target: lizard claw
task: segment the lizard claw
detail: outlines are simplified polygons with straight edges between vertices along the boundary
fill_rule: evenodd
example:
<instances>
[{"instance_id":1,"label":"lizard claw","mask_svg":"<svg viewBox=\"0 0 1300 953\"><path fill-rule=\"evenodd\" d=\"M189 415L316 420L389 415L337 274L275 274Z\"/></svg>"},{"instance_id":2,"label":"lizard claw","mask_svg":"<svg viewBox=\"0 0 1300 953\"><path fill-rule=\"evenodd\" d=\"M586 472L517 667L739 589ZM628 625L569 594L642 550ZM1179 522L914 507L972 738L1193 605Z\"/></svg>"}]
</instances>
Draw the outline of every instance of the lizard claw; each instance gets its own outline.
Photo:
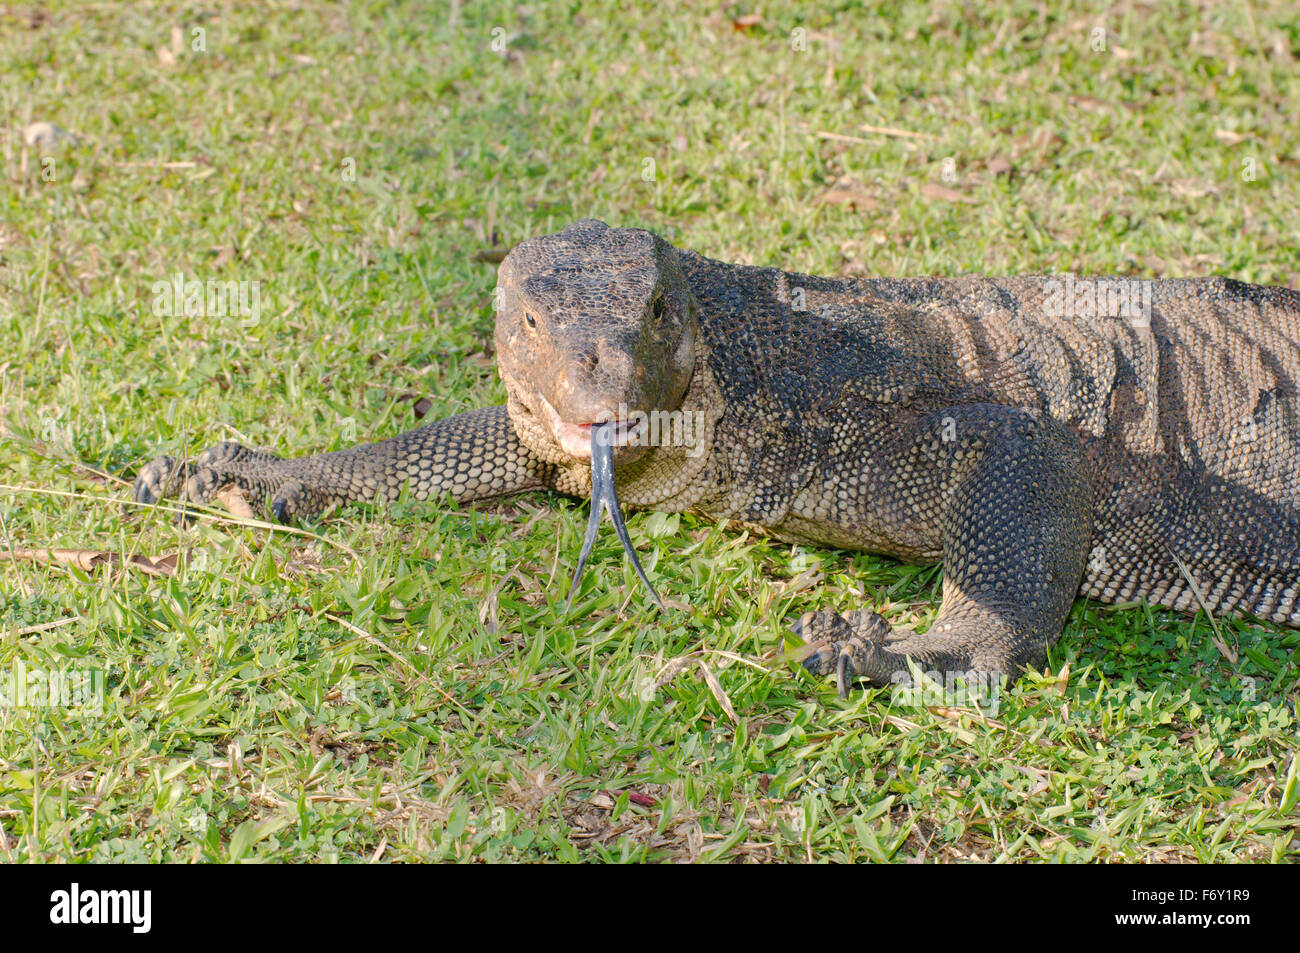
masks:
<instances>
[{"instance_id":1,"label":"lizard claw","mask_svg":"<svg viewBox=\"0 0 1300 953\"><path fill-rule=\"evenodd\" d=\"M856 673L853 667L847 646L839 655L836 673L836 684L839 697L843 700L847 700L849 686L855 678Z\"/></svg>"},{"instance_id":2,"label":"lizard claw","mask_svg":"<svg viewBox=\"0 0 1300 953\"><path fill-rule=\"evenodd\" d=\"M871 661L879 646L890 634L889 624L878 614L869 610L860 610L846 614L825 611L805 613L790 629L806 644L807 650L801 661L802 666L813 675L834 674L838 693L841 698L847 698L850 686L872 668Z\"/></svg>"},{"instance_id":3,"label":"lizard claw","mask_svg":"<svg viewBox=\"0 0 1300 953\"><path fill-rule=\"evenodd\" d=\"M288 523L299 509L302 496L302 485L295 482L281 486L271 504L272 513L276 521L283 524Z\"/></svg>"}]
</instances>

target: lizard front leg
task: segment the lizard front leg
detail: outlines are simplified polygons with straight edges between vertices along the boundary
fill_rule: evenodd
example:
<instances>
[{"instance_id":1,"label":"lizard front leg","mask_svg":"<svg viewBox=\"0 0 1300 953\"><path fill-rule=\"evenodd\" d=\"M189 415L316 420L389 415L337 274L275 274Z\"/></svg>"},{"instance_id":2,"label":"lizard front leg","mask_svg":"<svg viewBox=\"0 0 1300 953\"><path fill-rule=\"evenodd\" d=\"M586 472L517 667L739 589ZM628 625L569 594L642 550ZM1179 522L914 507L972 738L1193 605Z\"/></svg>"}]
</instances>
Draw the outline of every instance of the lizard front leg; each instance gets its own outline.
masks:
<instances>
[{"instance_id":1,"label":"lizard front leg","mask_svg":"<svg viewBox=\"0 0 1300 953\"><path fill-rule=\"evenodd\" d=\"M1043 664L1047 649L1059 636L1079 587L1091 539L1093 495L1078 440L1065 427L1015 408L984 404L950 409L941 416L954 433L935 477L944 579L941 612L925 634L892 630L880 615L865 609L845 615L823 612L806 614L795 630L810 646L803 665L815 674L835 673L842 697L856 677L882 686L906 671L909 657L922 671L1016 675L1027 666Z\"/></svg>"},{"instance_id":2,"label":"lizard front leg","mask_svg":"<svg viewBox=\"0 0 1300 953\"><path fill-rule=\"evenodd\" d=\"M413 497L422 500L450 494L458 503L508 495L547 486L553 469L519 442L504 405L458 414L403 433L385 441L307 457L287 459L230 442L221 443L200 455L195 462L179 464L166 456L156 459L141 469L133 489L134 499L149 504L165 496L177 496L207 503L223 488L234 484L268 505L278 521L315 514L331 505L360 500L395 499L408 484Z\"/></svg>"}]
</instances>

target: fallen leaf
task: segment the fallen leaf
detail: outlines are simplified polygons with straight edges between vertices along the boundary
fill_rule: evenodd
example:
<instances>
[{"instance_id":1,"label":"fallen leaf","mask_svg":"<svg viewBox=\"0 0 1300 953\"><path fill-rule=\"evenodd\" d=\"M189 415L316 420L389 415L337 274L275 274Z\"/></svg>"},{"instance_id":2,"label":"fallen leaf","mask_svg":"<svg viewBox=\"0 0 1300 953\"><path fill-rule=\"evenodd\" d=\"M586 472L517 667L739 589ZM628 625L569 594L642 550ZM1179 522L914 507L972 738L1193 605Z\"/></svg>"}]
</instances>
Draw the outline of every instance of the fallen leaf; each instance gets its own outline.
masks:
<instances>
[{"instance_id":1,"label":"fallen leaf","mask_svg":"<svg viewBox=\"0 0 1300 953\"><path fill-rule=\"evenodd\" d=\"M929 200L973 204L973 199L955 190L933 183L925 183L921 190L923 196Z\"/></svg>"},{"instance_id":2,"label":"fallen leaf","mask_svg":"<svg viewBox=\"0 0 1300 953\"><path fill-rule=\"evenodd\" d=\"M1059 697L1063 697L1068 686L1070 674L1070 664L1066 663L1062 669L1055 675L1052 686L1048 692Z\"/></svg>"},{"instance_id":3,"label":"fallen leaf","mask_svg":"<svg viewBox=\"0 0 1300 953\"><path fill-rule=\"evenodd\" d=\"M1010 160L1006 157L1001 155L997 155L986 161L985 165L986 171L995 176L1009 173L1013 169Z\"/></svg>"},{"instance_id":4,"label":"fallen leaf","mask_svg":"<svg viewBox=\"0 0 1300 953\"><path fill-rule=\"evenodd\" d=\"M928 709L932 714L950 720L959 720L965 717L971 717L973 713L971 709L955 708L947 706L929 706Z\"/></svg>"},{"instance_id":5,"label":"fallen leaf","mask_svg":"<svg viewBox=\"0 0 1300 953\"><path fill-rule=\"evenodd\" d=\"M1063 144L1063 139L1050 127L1043 127L1034 132L1027 133L1017 138L1012 142L1017 151L1029 149L1037 150L1040 154L1044 154L1054 146Z\"/></svg>"},{"instance_id":6,"label":"fallen leaf","mask_svg":"<svg viewBox=\"0 0 1300 953\"><path fill-rule=\"evenodd\" d=\"M484 625L489 635L495 635L499 628L498 611L498 590L495 588L488 593L487 598L480 604L478 616L480 624Z\"/></svg>"},{"instance_id":7,"label":"fallen leaf","mask_svg":"<svg viewBox=\"0 0 1300 953\"><path fill-rule=\"evenodd\" d=\"M151 575L169 576L174 574L179 554L172 554L160 557L149 557L138 554L124 557L117 553L102 551L74 549L15 549L11 550L0 550L0 561L28 561L46 565L57 564L70 565L88 572L104 566L114 567L126 564Z\"/></svg>"},{"instance_id":8,"label":"fallen leaf","mask_svg":"<svg viewBox=\"0 0 1300 953\"><path fill-rule=\"evenodd\" d=\"M877 208L878 203L874 197L863 190L851 187L837 187L829 190L817 198L818 203L828 205L848 205L858 211L865 211Z\"/></svg>"},{"instance_id":9,"label":"fallen leaf","mask_svg":"<svg viewBox=\"0 0 1300 953\"><path fill-rule=\"evenodd\" d=\"M905 732L913 731L919 727L917 723L898 716L887 715L883 717L886 722Z\"/></svg>"},{"instance_id":10,"label":"fallen leaf","mask_svg":"<svg viewBox=\"0 0 1300 953\"><path fill-rule=\"evenodd\" d=\"M1092 97L1080 96L1073 96L1069 101L1071 105L1089 112L1096 113L1106 113L1110 111L1114 108L1114 103Z\"/></svg>"},{"instance_id":11,"label":"fallen leaf","mask_svg":"<svg viewBox=\"0 0 1300 953\"><path fill-rule=\"evenodd\" d=\"M673 659L663 665L654 680L654 688L659 688L671 681L691 664L692 658L688 656L682 656Z\"/></svg>"},{"instance_id":12,"label":"fallen leaf","mask_svg":"<svg viewBox=\"0 0 1300 953\"><path fill-rule=\"evenodd\" d=\"M414 415L417 420L423 419L432 407L432 402L428 397L415 393L406 393L401 395L397 398L397 402L411 402Z\"/></svg>"},{"instance_id":13,"label":"fallen leaf","mask_svg":"<svg viewBox=\"0 0 1300 953\"><path fill-rule=\"evenodd\" d=\"M824 580L825 576L819 567L814 566L799 573L786 582L781 588L782 594L792 594L817 588Z\"/></svg>"},{"instance_id":14,"label":"fallen leaf","mask_svg":"<svg viewBox=\"0 0 1300 953\"><path fill-rule=\"evenodd\" d=\"M590 801L597 806L612 810L615 800L621 795L626 793L629 802L645 807L655 807L658 802L654 797L631 790L618 791L606 790L599 790ZM601 802L596 800L602 798Z\"/></svg>"},{"instance_id":15,"label":"fallen leaf","mask_svg":"<svg viewBox=\"0 0 1300 953\"><path fill-rule=\"evenodd\" d=\"M748 30L763 23L763 17L759 14L755 13L737 16L731 19L732 26L735 31L740 32Z\"/></svg>"},{"instance_id":16,"label":"fallen leaf","mask_svg":"<svg viewBox=\"0 0 1300 953\"><path fill-rule=\"evenodd\" d=\"M242 489L233 485L225 488L218 493L216 498L229 510L232 515L238 518L252 520L257 518Z\"/></svg>"}]
</instances>

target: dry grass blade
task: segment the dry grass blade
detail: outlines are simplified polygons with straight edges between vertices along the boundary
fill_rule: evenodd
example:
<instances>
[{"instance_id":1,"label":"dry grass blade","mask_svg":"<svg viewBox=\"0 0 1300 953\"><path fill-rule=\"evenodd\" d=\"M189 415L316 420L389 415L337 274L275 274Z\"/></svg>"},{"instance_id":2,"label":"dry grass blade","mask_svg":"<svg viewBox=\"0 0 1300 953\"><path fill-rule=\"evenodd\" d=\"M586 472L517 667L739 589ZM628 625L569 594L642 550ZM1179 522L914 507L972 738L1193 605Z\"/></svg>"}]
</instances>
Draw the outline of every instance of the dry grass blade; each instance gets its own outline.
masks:
<instances>
[{"instance_id":1,"label":"dry grass blade","mask_svg":"<svg viewBox=\"0 0 1300 953\"><path fill-rule=\"evenodd\" d=\"M861 131L874 134L896 137L914 138L921 139L926 138L924 134L918 133L913 131L897 128L877 126L867 124L862 124L857 128Z\"/></svg>"},{"instance_id":2,"label":"dry grass blade","mask_svg":"<svg viewBox=\"0 0 1300 953\"><path fill-rule=\"evenodd\" d=\"M708 654L727 659L734 662L746 665L760 672L766 673L769 670L764 666L752 660L732 652L721 650L707 650Z\"/></svg>"},{"instance_id":3,"label":"dry grass blade","mask_svg":"<svg viewBox=\"0 0 1300 953\"><path fill-rule=\"evenodd\" d=\"M698 665L713 696L734 725L738 720L736 713L728 696L708 666L703 660L699 658Z\"/></svg>"},{"instance_id":4,"label":"dry grass blade","mask_svg":"<svg viewBox=\"0 0 1300 953\"><path fill-rule=\"evenodd\" d=\"M323 617L343 627L368 643L373 645L393 658L401 665L417 680L433 687L450 703L468 715L469 711L444 689L434 684L402 655L393 649L375 635L332 613L324 612Z\"/></svg>"},{"instance_id":5,"label":"dry grass blade","mask_svg":"<svg viewBox=\"0 0 1300 953\"><path fill-rule=\"evenodd\" d=\"M1225 659L1231 664L1237 664L1239 656L1236 650L1227 644L1220 629L1218 622L1212 613L1197 582L1181 559L1171 550L1167 550L1191 588L1201 608L1210 622L1213 631L1212 640L1216 648Z\"/></svg>"},{"instance_id":6,"label":"dry grass blade","mask_svg":"<svg viewBox=\"0 0 1300 953\"><path fill-rule=\"evenodd\" d=\"M50 621L43 623L27 626L13 631L11 635L17 638L40 633L62 627L79 621L80 617L74 616Z\"/></svg>"}]
</instances>

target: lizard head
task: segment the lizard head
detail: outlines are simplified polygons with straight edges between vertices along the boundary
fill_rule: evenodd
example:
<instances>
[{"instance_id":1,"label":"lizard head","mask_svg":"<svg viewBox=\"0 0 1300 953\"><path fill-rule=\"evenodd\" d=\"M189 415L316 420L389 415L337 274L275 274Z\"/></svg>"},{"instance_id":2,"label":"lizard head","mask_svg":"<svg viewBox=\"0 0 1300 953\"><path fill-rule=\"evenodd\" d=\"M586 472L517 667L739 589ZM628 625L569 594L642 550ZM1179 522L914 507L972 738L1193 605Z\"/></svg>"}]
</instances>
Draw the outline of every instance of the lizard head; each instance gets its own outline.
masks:
<instances>
[{"instance_id":1,"label":"lizard head","mask_svg":"<svg viewBox=\"0 0 1300 953\"><path fill-rule=\"evenodd\" d=\"M678 409L691 381L695 357L696 309L674 248L649 230L613 228L589 218L575 223L558 233L526 240L515 246L500 265L495 336L499 372L509 391L511 412L526 443L525 430L545 442L545 456L556 461L590 461L592 426L611 421L616 463L622 465L640 456L646 448L635 439L647 413Z\"/></svg>"}]
</instances>

